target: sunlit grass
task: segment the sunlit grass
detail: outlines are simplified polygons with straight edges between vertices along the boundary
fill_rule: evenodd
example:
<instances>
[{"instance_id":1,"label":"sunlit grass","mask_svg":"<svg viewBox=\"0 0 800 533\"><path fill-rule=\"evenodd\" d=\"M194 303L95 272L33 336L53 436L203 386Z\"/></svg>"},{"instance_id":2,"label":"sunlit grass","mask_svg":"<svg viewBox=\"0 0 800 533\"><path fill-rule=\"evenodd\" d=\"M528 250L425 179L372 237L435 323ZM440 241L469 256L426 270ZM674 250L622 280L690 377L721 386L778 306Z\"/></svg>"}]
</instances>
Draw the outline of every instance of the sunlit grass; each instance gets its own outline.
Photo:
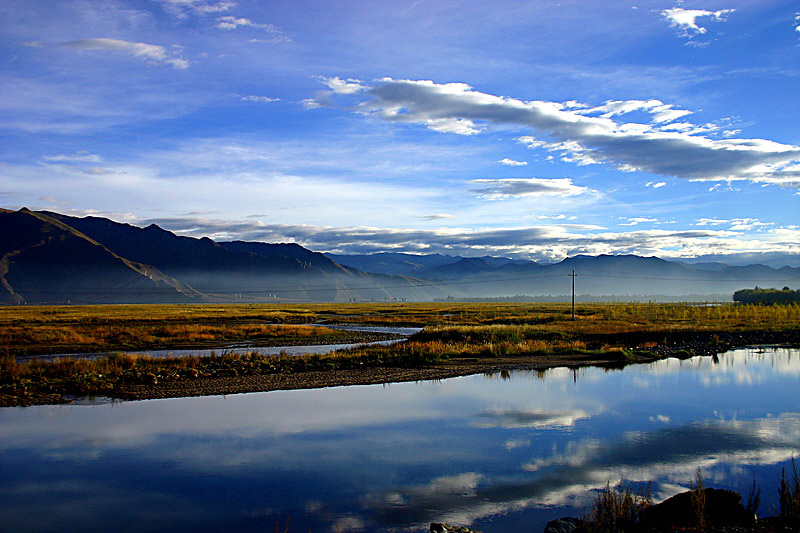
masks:
<instances>
[{"instance_id":1,"label":"sunlit grass","mask_svg":"<svg viewBox=\"0 0 800 533\"><path fill-rule=\"evenodd\" d=\"M467 303L395 304L213 305L153 305L22 307L0 307L0 353L11 354L149 349L153 347L215 346L233 341L285 339L287 344L300 339L341 335L333 331L300 327L313 322L352 323L372 325L426 326L426 333L419 341L435 339L454 344L554 342L567 339L638 334L666 334L685 331L793 330L800 321L800 305L764 306L723 304L709 307L681 304L583 304L577 307L577 320L572 321L570 307L565 304L515 304Z\"/></svg>"},{"instance_id":2,"label":"sunlit grass","mask_svg":"<svg viewBox=\"0 0 800 533\"><path fill-rule=\"evenodd\" d=\"M699 334L702 342L714 344L724 334L742 332L796 332L800 324L800 305L772 306L731 305L699 306L676 304L586 304L578 306L576 320L572 321L570 306L562 304L425 303L421 304L207 305L44 307L0 307L0 384L7 395L25 394L25 387L44 386L42 390L90 392L117 390L132 383L153 383L163 381L260 373L282 373L389 366L414 367L457 361L525 356L582 356L582 361L597 360L622 363L658 357L648 350ZM333 342L349 333L305 324L319 322L383 325L420 325L426 328L406 342L390 346L362 346L353 350L301 357L273 357L254 354L217 357L151 358L120 354L95 360L63 359L50 363L36 361L16 364L14 354L77 351L104 351L186 347L207 348L244 340L285 345ZM682 345L675 354L691 356Z\"/></svg>"}]
</instances>

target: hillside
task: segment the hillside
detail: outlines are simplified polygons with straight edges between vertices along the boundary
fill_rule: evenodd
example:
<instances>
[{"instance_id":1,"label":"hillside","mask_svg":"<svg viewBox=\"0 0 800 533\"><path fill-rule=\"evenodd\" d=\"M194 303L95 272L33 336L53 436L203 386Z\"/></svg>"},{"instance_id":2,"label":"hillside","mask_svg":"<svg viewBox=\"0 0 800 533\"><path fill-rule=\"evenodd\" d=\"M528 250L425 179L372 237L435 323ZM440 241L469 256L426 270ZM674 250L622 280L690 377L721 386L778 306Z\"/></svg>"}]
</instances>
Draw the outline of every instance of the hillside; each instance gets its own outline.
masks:
<instances>
[{"instance_id":1,"label":"hillside","mask_svg":"<svg viewBox=\"0 0 800 533\"><path fill-rule=\"evenodd\" d=\"M575 256L551 265L499 257L465 257L436 254L420 255L397 253L352 256L317 253L294 243L224 242L180 236L152 224L144 228L99 217L75 217L49 212L0 210L0 302L9 304L40 303L135 303L201 301L218 302L345 301L425 301L448 298L490 298L529 295L550 298L571 293L574 270L577 294L648 300L649 295L667 296L732 294L736 290L752 287L800 287L800 268L773 268L765 265L731 266L720 263L695 265L632 255Z\"/></svg>"},{"instance_id":2,"label":"hillside","mask_svg":"<svg viewBox=\"0 0 800 533\"><path fill-rule=\"evenodd\" d=\"M428 282L400 276L374 275L341 266L326 257L295 244L237 243L217 243L210 239L178 236L153 224L143 228L98 217L73 217L56 213L22 210L18 212L5 211L1 226L0 247L5 255L1 279L4 303L65 302L139 302L201 300L222 302L275 301L425 300L445 296L440 290ZM154 280L179 295L166 294L164 288L140 287L137 283L152 284ZM134 282L137 275L150 281Z\"/></svg>"},{"instance_id":3,"label":"hillside","mask_svg":"<svg viewBox=\"0 0 800 533\"><path fill-rule=\"evenodd\" d=\"M163 273L153 266L129 260L114 253L101 244L76 230L44 214L23 209L16 212L0 212L0 284L2 288L0 299L3 303L24 304L61 302L80 303L127 303L200 301L203 297L188 285Z\"/></svg>"}]
</instances>

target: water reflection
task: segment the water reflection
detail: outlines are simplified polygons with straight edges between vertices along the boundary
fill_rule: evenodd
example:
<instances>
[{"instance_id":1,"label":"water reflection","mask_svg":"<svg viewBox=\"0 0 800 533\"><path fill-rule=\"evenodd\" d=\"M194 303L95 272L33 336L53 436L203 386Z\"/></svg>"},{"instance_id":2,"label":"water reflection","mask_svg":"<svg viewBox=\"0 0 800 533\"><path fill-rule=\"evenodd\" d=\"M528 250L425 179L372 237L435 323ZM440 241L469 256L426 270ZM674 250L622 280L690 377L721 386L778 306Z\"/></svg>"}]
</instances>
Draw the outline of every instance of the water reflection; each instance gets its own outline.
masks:
<instances>
[{"instance_id":1,"label":"water reflection","mask_svg":"<svg viewBox=\"0 0 800 533\"><path fill-rule=\"evenodd\" d=\"M475 376L444 381L122 403L0 410L0 523L3 529L18 531L166 531L269 530L290 515L292 531L424 530L432 520L471 525L486 532L525 529L540 530L548 519L567 514L581 515L592 490L617 481L642 482L653 480L655 496L665 497L685 488L699 466L710 485L747 491L755 475L765 492L775 489L781 467L800 452L800 399L796 393L800 361L798 350L772 349L764 351L744 350L713 359L667 360L611 372L595 369L512 372L498 379Z\"/></svg>"},{"instance_id":2,"label":"water reflection","mask_svg":"<svg viewBox=\"0 0 800 533\"><path fill-rule=\"evenodd\" d=\"M222 347L203 349L182 349L144 350L124 352L74 353L16 356L15 360L19 363L35 360L46 361L51 361L64 358L95 359L108 356L113 353L120 353L134 355L141 355L158 358L177 357L200 357L219 356L227 354L236 354L243 355L251 353L267 356L287 355L292 356L311 355L315 354L320 355L342 350L350 350L364 346L386 346L409 340L404 338L358 343L308 345L274 346L260 346L244 343Z\"/></svg>"}]
</instances>

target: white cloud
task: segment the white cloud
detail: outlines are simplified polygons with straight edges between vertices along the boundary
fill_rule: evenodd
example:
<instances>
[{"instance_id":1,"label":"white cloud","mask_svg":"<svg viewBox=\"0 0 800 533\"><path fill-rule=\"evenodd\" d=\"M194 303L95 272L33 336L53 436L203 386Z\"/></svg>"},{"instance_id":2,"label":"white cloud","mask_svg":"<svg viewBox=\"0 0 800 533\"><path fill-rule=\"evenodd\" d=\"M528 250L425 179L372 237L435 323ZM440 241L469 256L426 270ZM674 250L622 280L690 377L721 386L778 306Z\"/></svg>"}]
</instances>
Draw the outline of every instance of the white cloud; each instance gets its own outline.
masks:
<instances>
[{"instance_id":1,"label":"white cloud","mask_svg":"<svg viewBox=\"0 0 800 533\"><path fill-rule=\"evenodd\" d=\"M291 39L281 32L278 28L271 24L258 23L248 18L229 16L218 17L216 27L221 30L232 31L242 27L247 27L262 30L270 34L270 39L251 39L250 42L263 42L274 43L291 41Z\"/></svg>"},{"instance_id":2,"label":"white cloud","mask_svg":"<svg viewBox=\"0 0 800 533\"><path fill-rule=\"evenodd\" d=\"M526 166L528 163L524 161L519 161L513 160L509 158L504 158L498 161L498 162L503 165L516 167L519 166Z\"/></svg>"},{"instance_id":3,"label":"white cloud","mask_svg":"<svg viewBox=\"0 0 800 533\"><path fill-rule=\"evenodd\" d=\"M163 46L144 43L131 42L122 40L105 38L91 38L58 43L60 47L82 50L104 50L122 52L134 58L149 64L169 65L177 69L186 69L192 64L187 60L167 51Z\"/></svg>"},{"instance_id":4,"label":"white cloud","mask_svg":"<svg viewBox=\"0 0 800 533\"><path fill-rule=\"evenodd\" d=\"M716 11L698 10L697 9L691 10L679 8L676 7L662 11L662 15L669 23L672 28L676 29L679 35L685 37L690 37L697 34L704 34L708 31L705 27L698 25L697 19L701 18L710 17L717 21L724 21L726 15L735 11L734 9L725 9Z\"/></svg>"},{"instance_id":5,"label":"white cloud","mask_svg":"<svg viewBox=\"0 0 800 533\"><path fill-rule=\"evenodd\" d=\"M587 188L574 185L569 178L548 179L544 178L501 178L499 179L482 179L470 180L470 182L480 186L472 191L478 193L485 197L492 199L501 199L510 197L531 196L573 196L588 192Z\"/></svg>"},{"instance_id":6,"label":"white cloud","mask_svg":"<svg viewBox=\"0 0 800 533\"><path fill-rule=\"evenodd\" d=\"M97 163L102 161L101 157L84 150L80 150L72 154L61 154L53 156L44 156L42 159L49 162L66 162Z\"/></svg>"},{"instance_id":7,"label":"white cloud","mask_svg":"<svg viewBox=\"0 0 800 533\"><path fill-rule=\"evenodd\" d=\"M794 30L799 33L800 33L800 13L798 13L795 15L794 22L795 26Z\"/></svg>"},{"instance_id":8,"label":"white cloud","mask_svg":"<svg viewBox=\"0 0 800 533\"><path fill-rule=\"evenodd\" d=\"M659 123L667 123L692 113L691 111L679 109L675 109L673 105L665 104L658 99L645 100L608 101L604 105L593 108L581 109L576 112L584 115L597 114L603 118L610 118L638 111L642 111L650 113L653 117L652 121Z\"/></svg>"},{"instance_id":9,"label":"white cloud","mask_svg":"<svg viewBox=\"0 0 800 533\"><path fill-rule=\"evenodd\" d=\"M346 95L355 94L364 90L367 88L360 79L341 79L338 77L320 77L324 84L328 86L331 91L335 94L341 94Z\"/></svg>"},{"instance_id":10,"label":"white cloud","mask_svg":"<svg viewBox=\"0 0 800 533\"><path fill-rule=\"evenodd\" d=\"M186 16L186 12L190 12L201 15L213 13L218 13L228 11L237 6L236 2L230 1L220 1L194 0L159 0L165 7L176 15L182 18Z\"/></svg>"},{"instance_id":11,"label":"white cloud","mask_svg":"<svg viewBox=\"0 0 800 533\"><path fill-rule=\"evenodd\" d=\"M268 103L280 101L280 98L269 97L265 96L251 95L241 96L240 101L256 103Z\"/></svg>"},{"instance_id":12,"label":"white cloud","mask_svg":"<svg viewBox=\"0 0 800 533\"><path fill-rule=\"evenodd\" d=\"M697 220L695 225L699 226L714 225L714 226L724 224L731 222L730 220L724 219L705 218L701 218Z\"/></svg>"},{"instance_id":13,"label":"white cloud","mask_svg":"<svg viewBox=\"0 0 800 533\"><path fill-rule=\"evenodd\" d=\"M657 189L666 186L666 182L649 182L644 186L648 187L652 187L653 189Z\"/></svg>"},{"instance_id":14,"label":"white cloud","mask_svg":"<svg viewBox=\"0 0 800 533\"><path fill-rule=\"evenodd\" d=\"M318 99L312 98L303 99L299 102L307 109L314 109L324 107L324 105L319 102Z\"/></svg>"},{"instance_id":15,"label":"white cloud","mask_svg":"<svg viewBox=\"0 0 800 533\"><path fill-rule=\"evenodd\" d=\"M641 223L652 222L658 222L658 219L654 218L640 217L628 218L630 217L622 217L629 222L625 223L620 223L620 225L625 226L632 226L637 225Z\"/></svg>"},{"instance_id":16,"label":"white cloud","mask_svg":"<svg viewBox=\"0 0 800 533\"><path fill-rule=\"evenodd\" d=\"M231 31L229 30L234 30L240 27L249 27L266 29L272 27L269 25L256 23L250 19L232 16L225 16L217 18L216 28Z\"/></svg>"},{"instance_id":17,"label":"white cloud","mask_svg":"<svg viewBox=\"0 0 800 533\"><path fill-rule=\"evenodd\" d=\"M115 174L119 174L118 171L111 170L95 166L85 170L84 171L85 174L99 176Z\"/></svg>"},{"instance_id":18,"label":"white cloud","mask_svg":"<svg viewBox=\"0 0 800 533\"><path fill-rule=\"evenodd\" d=\"M650 110L653 115L653 121L659 123L673 122L675 120L684 116L691 114L691 111L679 109L673 109L673 106L669 105L661 105L663 106L658 106Z\"/></svg>"},{"instance_id":19,"label":"white cloud","mask_svg":"<svg viewBox=\"0 0 800 533\"><path fill-rule=\"evenodd\" d=\"M465 255L499 255L548 261L561 260L571 255L630 254L645 256L656 255L665 259L716 256L772 253L798 255L796 243L800 241L800 228L772 228L765 232L748 234L728 229L713 229L673 230L651 229L622 232L603 231L601 227L562 224L484 229L446 228L429 229L358 227L337 227L310 225L268 224L196 218L145 219L142 224L156 223L162 227L189 236L218 236L225 241L235 239L270 242L297 242L313 250L337 253L373 253L387 250L414 253L445 253Z\"/></svg>"},{"instance_id":20,"label":"white cloud","mask_svg":"<svg viewBox=\"0 0 800 533\"><path fill-rule=\"evenodd\" d=\"M425 220L433 221L434 220L449 219L456 218L455 215L447 214L433 214L431 215L424 215L418 218Z\"/></svg>"},{"instance_id":21,"label":"white cloud","mask_svg":"<svg viewBox=\"0 0 800 533\"><path fill-rule=\"evenodd\" d=\"M389 122L422 124L432 130L473 136L489 125L507 127L521 127L533 129L537 136L521 136L516 140L530 147L560 153L563 161L584 165L605 163L627 172L641 172L697 180L734 180L741 179L800 188L800 147L762 139L714 139L702 135L708 128L701 127L686 131L667 131L649 124L616 122L610 117L592 116L592 112L608 113L613 110L596 108L575 110L561 103L546 101L525 101L479 92L462 83L439 84L423 80L398 80L384 78L363 93L369 97L356 106L360 113L381 118ZM670 105L636 104L642 109L646 108L658 123L685 115L689 111L673 109ZM323 105L318 98L305 103ZM322 96L333 96L331 91Z\"/></svg>"},{"instance_id":22,"label":"white cloud","mask_svg":"<svg viewBox=\"0 0 800 533\"><path fill-rule=\"evenodd\" d=\"M658 100L628 100L626 101L607 101L604 105L582 111L586 113L593 112L603 113L599 115L605 118L609 118L614 116L627 114L635 111L651 109L664 104Z\"/></svg>"}]
</instances>

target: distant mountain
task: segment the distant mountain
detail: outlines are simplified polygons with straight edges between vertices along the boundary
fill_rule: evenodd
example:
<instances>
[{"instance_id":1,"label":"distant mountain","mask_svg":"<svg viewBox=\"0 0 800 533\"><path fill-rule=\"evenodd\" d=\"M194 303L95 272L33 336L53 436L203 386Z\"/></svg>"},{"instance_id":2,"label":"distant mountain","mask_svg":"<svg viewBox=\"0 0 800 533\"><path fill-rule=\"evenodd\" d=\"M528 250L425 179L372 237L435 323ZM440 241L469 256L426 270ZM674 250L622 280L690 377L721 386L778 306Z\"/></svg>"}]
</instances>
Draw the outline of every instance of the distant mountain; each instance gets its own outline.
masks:
<instances>
[{"instance_id":1,"label":"distant mountain","mask_svg":"<svg viewBox=\"0 0 800 533\"><path fill-rule=\"evenodd\" d=\"M685 264L692 268L700 270L719 271L730 267L731 265L719 262L705 262L689 263L682 261L675 261L681 264Z\"/></svg>"},{"instance_id":2,"label":"distant mountain","mask_svg":"<svg viewBox=\"0 0 800 533\"><path fill-rule=\"evenodd\" d=\"M571 293L574 270L577 295L648 299L648 294L668 298L684 295L719 295L757 286L764 288L800 288L800 268L775 268L764 265L730 266L720 263L690 264L632 255L576 256L548 265L499 257L470 257L392 253L353 256L322 254L293 243L225 242L178 236L153 224L143 228L98 217L73 217L51 212L11 211L0 209L0 303L83 303L344 301L426 301L445 298L500 298L524 295L550 298Z\"/></svg>"},{"instance_id":3,"label":"distant mountain","mask_svg":"<svg viewBox=\"0 0 800 533\"><path fill-rule=\"evenodd\" d=\"M358 269L347 269L324 254L311 251L295 243L279 243L275 244L259 242L231 241L219 243L224 249L254 254L267 259L280 258L290 258L299 262L303 267L308 268L312 267L329 274L353 274Z\"/></svg>"},{"instance_id":4,"label":"distant mountain","mask_svg":"<svg viewBox=\"0 0 800 533\"><path fill-rule=\"evenodd\" d=\"M54 303L128 303L201 301L203 296L186 284L162 273L157 268L121 257L93 239L45 214L22 209L16 212L6 211L0 212L0 301L13 304Z\"/></svg>"},{"instance_id":5,"label":"distant mountain","mask_svg":"<svg viewBox=\"0 0 800 533\"><path fill-rule=\"evenodd\" d=\"M365 255L354 255L324 254L329 258L342 265L348 266L365 272L395 275L417 276L427 270L443 265L454 263L464 258L438 254L420 255L392 252L385 252Z\"/></svg>"},{"instance_id":6,"label":"distant mountain","mask_svg":"<svg viewBox=\"0 0 800 533\"><path fill-rule=\"evenodd\" d=\"M499 268L496 264L492 264L485 258L464 258L452 263L446 264L425 270L422 274L423 277L434 279L457 279L466 276L473 276L488 273L495 273Z\"/></svg>"},{"instance_id":7,"label":"distant mountain","mask_svg":"<svg viewBox=\"0 0 800 533\"><path fill-rule=\"evenodd\" d=\"M269 259L278 256L288 257L299 261L309 274L316 274L318 278L317 286L334 283L340 284L352 294L346 298L356 300L393 300L397 299L426 300L431 298L433 294L443 295L441 289L431 282L414 278L398 273L392 274L368 273L355 268L342 265L325 254L311 251L295 243L282 243L274 244L257 242L232 241L219 243L226 249L250 253Z\"/></svg>"},{"instance_id":8,"label":"distant mountain","mask_svg":"<svg viewBox=\"0 0 800 533\"><path fill-rule=\"evenodd\" d=\"M323 255L294 244L279 244L232 242L220 244L206 238L180 237L153 224L143 228L98 217L75 217L49 212L36 213L25 210L26 216L48 220L50 224L100 246L104 251L153 278L180 288L185 294L181 298L200 298L210 301L381 301L406 299L425 300L443 296L441 290L430 282L399 276L373 275L339 265ZM53 270L71 272L64 253L57 253L50 243L40 262ZM20 247L14 240L19 233L15 227L0 227L0 238L12 252ZM67 297L63 286L49 292L47 301L75 301L74 294ZM39 276L42 271L29 266L24 271L31 281L41 286L44 282ZM90 277L80 289L81 294L101 291L105 285L95 284L93 290ZM13 303L32 300L13 296L19 291L3 289L7 296L2 301ZM95 279L107 274L105 263L97 263L94 273ZM126 297L135 301L154 301L162 297L160 293L148 299L141 295ZM126 285L115 284L118 293L133 291ZM17 268L11 275L19 286L21 269ZM66 276L64 283L68 285L70 276Z\"/></svg>"},{"instance_id":9,"label":"distant mountain","mask_svg":"<svg viewBox=\"0 0 800 533\"><path fill-rule=\"evenodd\" d=\"M170 275L183 280L199 290L206 292L242 292L263 284L265 276L279 274L299 274L304 270L300 261L279 255L267 259L256 254L226 249L207 237L199 239L178 236L153 224L143 228L98 217L74 217L52 213L45 214L67 224L95 240L103 243L110 249L121 256L140 262L153 265Z\"/></svg>"},{"instance_id":10,"label":"distant mountain","mask_svg":"<svg viewBox=\"0 0 800 533\"><path fill-rule=\"evenodd\" d=\"M785 267L778 269L763 265L736 267L725 265L694 265L663 260L658 258L627 255L574 256L557 263L544 265L528 261L492 261L499 258L463 258L436 255L432 256L412 256L415 264L420 265L430 262L440 262L436 266L420 271L417 276L435 281L452 298L474 298L509 297L517 295L538 295L548 297L571 294L572 280L569 275L575 270L577 294L618 297L624 299L626 295L640 299L648 299L648 295L667 297L686 295L708 295L731 294L738 289L757 286L767 287L800 286L800 268ZM369 264L369 256L356 256L353 262L346 256L336 256L343 264L354 263ZM374 254L379 257L385 271L391 273L392 262L387 260L386 254ZM408 267L400 263L398 269L403 270ZM401 254L390 254L396 258ZM443 261L444 257L453 261Z\"/></svg>"}]
</instances>

